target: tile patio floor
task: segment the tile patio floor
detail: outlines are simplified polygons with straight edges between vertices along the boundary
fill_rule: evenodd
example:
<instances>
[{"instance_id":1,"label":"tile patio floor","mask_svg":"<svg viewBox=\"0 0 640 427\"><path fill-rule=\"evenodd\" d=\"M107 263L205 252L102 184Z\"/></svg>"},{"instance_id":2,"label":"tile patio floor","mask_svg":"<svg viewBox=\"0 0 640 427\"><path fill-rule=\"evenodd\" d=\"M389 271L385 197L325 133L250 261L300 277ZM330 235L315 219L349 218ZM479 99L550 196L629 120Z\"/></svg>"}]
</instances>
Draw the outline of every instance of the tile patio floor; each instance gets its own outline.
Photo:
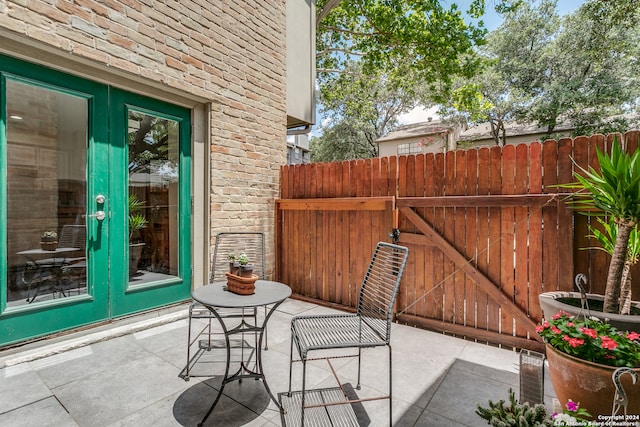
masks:
<instances>
[{"instance_id":1,"label":"tile patio floor","mask_svg":"<svg viewBox=\"0 0 640 427\"><path fill-rule=\"evenodd\" d=\"M166 313L109 326L0 352L0 426L85 426L89 427L112 426L195 426L202 418L216 394L214 389L220 385L219 376L193 378L187 382L178 377L186 362L187 306L183 305ZM518 353L402 325L394 324L392 334L394 381L393 426L427 426L440 427L481 426L488 425L474 413L476 402L486 406L488 399L497 400L507 397L509 388L514 388L518 397ZM276 410L260 381L247 380L228 384L220 401L205 426L289 426L294 424ZM286 300L271 318L268 329L268 350L263 352L264 369L272 392L276 395L287 392L290 324L291 316L302 313L327 313L335 310L296 300ZM386 391L386 349L365 350L363 361L363 388L355 392L360 396L372 395L377 389ZM361 426L385 426L388 419L388 401L367 402L353 409ZM308 368L310 388L332 388L334 384L327 364L315 363ZM355 384L355 361L337 364L337 372L346 383ZM545 385L545 400L549 407L553 391L548 381ZM294 391L300 387L300 370L294 370Z\"/></svg>"}]
</instances>

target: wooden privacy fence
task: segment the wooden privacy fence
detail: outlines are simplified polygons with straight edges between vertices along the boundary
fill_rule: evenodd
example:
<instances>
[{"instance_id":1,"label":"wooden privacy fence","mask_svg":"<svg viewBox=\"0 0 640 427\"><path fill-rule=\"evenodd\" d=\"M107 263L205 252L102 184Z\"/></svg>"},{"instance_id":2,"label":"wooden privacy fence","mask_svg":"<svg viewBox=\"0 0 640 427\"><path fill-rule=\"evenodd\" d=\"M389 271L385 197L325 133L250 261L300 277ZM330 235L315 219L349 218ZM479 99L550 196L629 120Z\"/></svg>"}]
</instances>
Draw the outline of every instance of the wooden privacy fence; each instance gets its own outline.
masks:
<instances>
[{"instance_id":1,"label":"wooden privacy fence","mask_svg":"<svg viewBox=\"0 0 640 427\"><path fill-rule=\"evenodd\" d=\"M557 141L455 151L445 153L370 159L344 162L285 166L281 169L281 197L276 203L276 274L278 279L290 285L298 296L350 308L357 304L357 293L377 241L392 241L394 229L400 230L398 242L409 247L410 253L396 307L396 317L399 321L484 341L539 350L543 348L534 327L542 318L537 296L548 290L572 290L574 275L581 272L589 277L592 292L603 293L609 257L600 250L582 250L597 245L588 238L588 217L573 212L566 204L571 195L556 184L572 182L575 165L597 167L596 147L607 151L614 137L597 135ZM639 131L623 135L627 150L633 151L638 147ZM634 280L634 292L640 292L640 287Z\"/></svg>"}]
</instances>

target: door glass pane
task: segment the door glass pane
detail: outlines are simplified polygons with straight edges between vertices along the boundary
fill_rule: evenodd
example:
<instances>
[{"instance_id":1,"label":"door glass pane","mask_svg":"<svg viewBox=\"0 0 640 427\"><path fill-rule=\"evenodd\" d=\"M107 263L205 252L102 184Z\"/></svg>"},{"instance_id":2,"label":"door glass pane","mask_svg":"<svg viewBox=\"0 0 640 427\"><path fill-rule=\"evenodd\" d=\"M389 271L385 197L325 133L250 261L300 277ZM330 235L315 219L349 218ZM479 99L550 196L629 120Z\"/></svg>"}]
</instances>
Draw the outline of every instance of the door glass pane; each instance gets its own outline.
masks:
<instances>
[{"instance_id":1,"label":"door glass pane","mask_svg":"<svg viewBox=\"0 0 640 427\"><path fill-rule=\"evenodd\" d=\"M7 183L7 303L8 307L79 295L87 292L86 259L86 235L85 231L87 135L88 111L87 99L15 80L6 79Z\"/></svg>"},{"instance_id":2,"label":"door glass pane","mask_svg":"<svg viewBox=\"0 0 640 427\"><path fill-rule=\"evenodd\" d=\"M128 116L128 144L129 176L128 180L129 204L129 285L136 285L178 276L178 208L179 146L179 125L177 121L129 109Z\"/></svg>"}]
</instances>

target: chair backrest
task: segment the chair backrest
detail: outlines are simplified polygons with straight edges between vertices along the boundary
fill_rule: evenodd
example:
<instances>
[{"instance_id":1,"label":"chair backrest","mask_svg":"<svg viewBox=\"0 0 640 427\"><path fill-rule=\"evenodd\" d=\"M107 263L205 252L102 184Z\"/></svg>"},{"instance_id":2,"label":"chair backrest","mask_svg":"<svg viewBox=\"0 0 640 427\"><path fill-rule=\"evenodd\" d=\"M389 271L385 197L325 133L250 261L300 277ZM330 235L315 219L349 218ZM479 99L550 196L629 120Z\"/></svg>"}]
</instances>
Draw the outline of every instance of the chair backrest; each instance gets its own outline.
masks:
<instances>
[{"instance_id":1,"label":"chair backrest","mask_svg":"<svg viewBox=\"0 0 640 427\"><path fill-rule=\"evenodd\" d=\"M229 254L239 255L241 252L246 254L254 268L253 273L262 279L265 279L265 256L264 233L256 232L223 232L216 235L214 248L210 281L225 281L226 277L225 273L229 271Z\"/></svg>"},{"instance_id":2,"label":"chair backrest","mask_svg":"<svg viewBox=\"0 0 640 427\"><path fill-rule=\"evenodd\" d=\"M59 236L58 243L58 248L77 248L81 250L84 250L86 246L86 229L85 225L63 225Z\"/></svg>"},{"instance_id":3,"label":"chair backrest","mask_svg":"<svg viewBox=\"0 0 640 427\"><path fill-rule=\"evenodd\" d=\"M378 334L380 338L388 343L390 338L393 308L408 256L408 248L383 242L378 242L361 286L357 310L358 315Z\"/></svg>"}]
</instances>

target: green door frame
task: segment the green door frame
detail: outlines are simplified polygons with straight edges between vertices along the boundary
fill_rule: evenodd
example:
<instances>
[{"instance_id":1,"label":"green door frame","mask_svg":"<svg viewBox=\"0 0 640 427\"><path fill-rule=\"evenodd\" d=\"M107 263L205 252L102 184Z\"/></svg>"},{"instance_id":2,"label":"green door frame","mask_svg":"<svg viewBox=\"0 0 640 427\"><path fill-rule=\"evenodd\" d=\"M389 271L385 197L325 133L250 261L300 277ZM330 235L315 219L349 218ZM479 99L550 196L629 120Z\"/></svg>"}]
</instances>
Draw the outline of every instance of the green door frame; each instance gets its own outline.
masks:
<instances>
[{"instance_id":1,"label":"green door frame","mask_svg":"<svg viewBox=\"0 0 640 427\"><path fill-rule=\"evenodd\" d=\"M128 260L128 243L124 240L111 246L111 317L117 317L189 299L191 290L191 255L190 242L191 226L190 222L191 202L190 190L191 164L191 138L190 113L188 109L150 98L116 89L110 89L111 106L110 111L112 133L111 140L111 163L124 165L120 172L110 174L110 182L112 206L126 207L128 196L128 175L127 171L128 157L128 113L130 109L177 121L179 125L180 148L179 157L179 205L178 209L179 257L178 276L164 280L152 282L145 285L129 286L128 262L116 262L116 260ZM128 228L128 213L125 209L111 213L111 226L112 234L126 236Z\"/></svg>"},{"instance_id":2,"label":"green door frame","mask_svg":"<svg viewBox=\"0 0 640 427\"><path fill-rule=\"evenodd\" d=\"M88 294L7 308L7 262L0 263L0 346L30 339L185 300L191 297L191 117L188 109L109 87L105 85L0 54L0 175L0 258L7 260L7 210L6 206L7 194L7 160L5 83L7 78L13 79L84 98L88 102L87 214L92 215L102 208L108 215L103 222L91 217L87 219L87 268ZM180 147L179 204L179 270L178 277L133 288L128 288L128 272L124 269L128 243L126 216L128 188L126 136L127 132L127 108L149 112L179 122ZM107 196L104 205L96 205L96 195Z\"/></svg>"},{"instance_id":3,"label":"green door frame","mask_svg":"<svg viewBox=\"0 0 640 427\"><path fill-rule=\"evenodd\" d=\"M0 184L0 217L0 258L7 260L7 212L6 208L7 192L7 157L6 124L7 117L6 104L6 80L10 79L80 97L86 99L88 104L88 138L87 175L95 178L87 181L87 191L91 194L106 193L108 189L108 122L100 112L100 106L108 104L108 87L94 82L72 76L5 56L0 55L0 158L0 172L2 178ZM88 293L80 296L7 308L7 266L5 261L0 264L1 293L0 298L0 345L11 343L93 323L108 318L108 251L99 247L105 243L108 234L107 225L103 227L92 227L87 229L87 237L93 248L88 250L95 255L88 258Z\"/></svg>"}]
</instances>

